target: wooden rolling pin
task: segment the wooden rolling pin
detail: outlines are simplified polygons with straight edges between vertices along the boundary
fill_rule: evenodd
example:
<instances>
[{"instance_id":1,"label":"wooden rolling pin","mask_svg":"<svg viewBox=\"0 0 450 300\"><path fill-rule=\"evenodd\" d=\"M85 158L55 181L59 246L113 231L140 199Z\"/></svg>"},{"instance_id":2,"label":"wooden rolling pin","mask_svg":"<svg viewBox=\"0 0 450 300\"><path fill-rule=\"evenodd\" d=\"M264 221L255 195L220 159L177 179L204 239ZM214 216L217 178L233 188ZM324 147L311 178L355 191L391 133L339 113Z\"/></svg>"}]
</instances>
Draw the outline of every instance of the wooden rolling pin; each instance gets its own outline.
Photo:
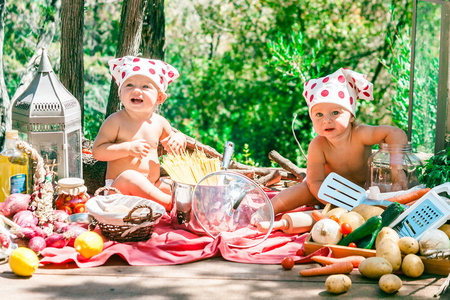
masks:
<instances>
[{"instance_id":1,"label":"wooden rolling pin","mask_svg":"<svg viewBox=\"0 0 450 300\"><path fill-rule=\"evenodd\" d=\"M302 233L310 231L315 223L316 222L312 216L313 209L309 211L286 213L282 216L281 220L274 222L272 230L281 230L288 234L295 234ZM270 221L264 221L257 224L258 231L263 232L268 232L270 225ZM324 215L330 210L331 206L328 202L322 211Z\"/></svg>"},{"instance_id":2,"label":"wooden rolling pin","mask_svg":"<svg viewBox=\"0 0 450 300\"><path fill-rule=\"evenodd\" d=\"M312 226L314 225L315 221L311 215L312 214L312 210L310 211L300 212L286 213L282 216L281 220L274 222L272 230L281 230L288 234L292 234L303 233L311 230ZM268 232L270 225L270 221L262 221L257 226L258 231L263 232Z\"/></svg>"}]
</instances>

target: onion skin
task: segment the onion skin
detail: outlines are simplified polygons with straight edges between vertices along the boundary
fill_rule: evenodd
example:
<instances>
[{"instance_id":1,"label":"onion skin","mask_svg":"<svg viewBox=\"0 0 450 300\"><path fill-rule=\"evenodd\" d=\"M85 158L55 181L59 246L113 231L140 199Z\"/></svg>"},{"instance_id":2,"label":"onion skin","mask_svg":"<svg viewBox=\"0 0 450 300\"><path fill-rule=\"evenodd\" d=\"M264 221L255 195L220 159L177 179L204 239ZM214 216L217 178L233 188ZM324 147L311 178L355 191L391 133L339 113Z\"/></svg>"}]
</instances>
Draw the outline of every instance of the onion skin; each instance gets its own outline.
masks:
<instances>
[{"instance_id":1,"label":"onion skin","mask_svg":"<svg viewBox=\"0 0 450 300\"><path fill-rule=\"evenodd\" d=\"M68 243L68 246L72 246L73 248L75 240L80 234L85 232L88 231L88 230L82 227L75 225L68 225L65 229L65 236L70 236L70 239Z\"/></svg>"},{"instance_id":2,"label":"onion skin","mask_svg":"<svg viewBox=\"0 0 450 300\"><path fill-rule=\"evenodd\" d=\"M1 212L4 216L9 217L13 216L18 213L18 212L27 210L31 197L29 194L24 194L16 193L8 196L5 201L1 204L0 209L0 214Z\"/></svg>"},{"instance_id":3,"label":"onion skin","mask_svg":"<svg viewBox=\"0 0 450 300\"><path fill-rule=\"evenodd\" d=\"M54 211L55 221L58 222L65 222L65 221L69 216L65 211L61 210L56 210Z\"/></svg>"},{"instance_id":4,"label":"onion skin","mask_svg":"<svg viewBox=\"0 0 450 300\"><path fill-rule=\"evenodd\" d=\"M63 234L61 234L55 233L46 238L45 241L47 245L47 247L62 248L63 248L67 245L69 241L66 239L65 238Z\"/></svg>"},{"instance_id":5,"label":"onion skin","mask_svg":"<svg viewBox=\"0 0 450 300\"><path fill-rule=\"evenodd\" d=\"M39 236L37 236L32 238L31 238L28 244L28 248L29 248L39 255L42 250L46 248L46 242L44 238Z\"/></svg>"},{"instance_id":6,"label":"onion skin","mask_svg":"<svg viewBox=\"0 0 450 300\"><path fill-rule=\"evenodd\" d=\"M23 210L25 211L21 211L14 215L13 220L15 223L22 227L26 227L35 226L38 224L38 219L32 212L28 210Z\"/></svg>"}]
</instances>

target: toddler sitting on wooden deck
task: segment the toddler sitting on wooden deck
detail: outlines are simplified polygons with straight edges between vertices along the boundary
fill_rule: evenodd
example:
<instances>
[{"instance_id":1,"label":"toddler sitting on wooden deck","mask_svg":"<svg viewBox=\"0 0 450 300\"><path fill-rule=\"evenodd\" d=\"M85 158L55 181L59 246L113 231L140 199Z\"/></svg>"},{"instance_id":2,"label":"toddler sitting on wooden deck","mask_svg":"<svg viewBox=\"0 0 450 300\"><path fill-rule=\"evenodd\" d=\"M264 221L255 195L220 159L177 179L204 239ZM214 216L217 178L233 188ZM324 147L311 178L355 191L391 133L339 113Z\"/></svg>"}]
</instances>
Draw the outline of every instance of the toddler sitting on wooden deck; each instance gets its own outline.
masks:
<instances>
[{"instance_id":1,"label":"toddler sitting on wooden deck","mask_svg":"<svg viewBox=\"0 0 450 300\"><path fill-rule=\"evenodd\" d=\"M106 181L108 181L124 195L131 195L150 199L164 206L167 210L171 210L172 206L170 187L159 180L160 174L159 158L157 152L158 142L160 142L168 152L181 153L186 148L186 137L180 132L175 133L167 120L154 112L155 106L162 103L167 99L166 90L169 84L180 75L178 71L170 65L158 60L154 60L129 56L109 61L110 71L118 87L119 96L124 108L108 117L102 125L93 145L93 157L98 160L107 162Z\"/></svg>"},{"instance_id":2,"label":"toddler sitting on wooden deck","mask_svg":"<svg viewBox=\"0 0 450 300\"><path fill-rule=\"evenodd\" d=\"M304 205L311 205L327 203L317 197L320 186L330 172L334 172L363 187L368 175L368 159L372 153L372 145L380 143L397 144L407 144L407 138L405 132L398 128L390 126L372 126L356 124L355 120L356 100L360 99L373 100L373 85L367 80L365 75L347 69L341 68L332 74L324 77L307 81L304 85L303 95L309 108L309 113L315 131L318 135L309 143L306 178L303 182L282 191L273 198L272 202L275 214L291 210ZM393 179L392 191L406 189L406 178L401 166L402 158L391 155L391 168Z\"/></svg>"}]
</instances>

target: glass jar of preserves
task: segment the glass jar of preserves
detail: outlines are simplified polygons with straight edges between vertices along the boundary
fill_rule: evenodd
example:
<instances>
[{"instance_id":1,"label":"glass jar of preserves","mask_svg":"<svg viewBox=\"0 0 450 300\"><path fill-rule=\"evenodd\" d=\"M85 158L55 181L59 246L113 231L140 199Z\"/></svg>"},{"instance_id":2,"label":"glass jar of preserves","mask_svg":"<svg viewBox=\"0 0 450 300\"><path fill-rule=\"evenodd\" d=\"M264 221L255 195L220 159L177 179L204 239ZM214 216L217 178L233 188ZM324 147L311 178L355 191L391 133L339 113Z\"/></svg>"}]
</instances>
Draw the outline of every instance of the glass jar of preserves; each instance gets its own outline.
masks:
<instances>
[{"instance_id":1,"label":"glass jar of preserves","mask_svg":"<svg viewBox=\"0 0 450 300\"><path fill-rule=\"evenodd\" d=\"M55 204L56 210L65 210L68 214L77 213L85 213L85 203L90 197L87 192L87 188L84 184L84 180L80 178L63 178L58 181L56 188L58 195Z\"/></svg>"},{"instance_id":2,"label":"glass jar of preserves","mask_svg":"<svg viewBox=\"0 0 450 300\"><path fill-rule=\"evenodd\" d=\"M378 186L381 192L388 192L409 189L419 184L418 177L418 167L422 165L421 161L417 156L412 153L412 147L410 141L406 144L391 144L381 143L379 150L370 156L368 163L369 176L368 176L366 184L366 189L372 186Z\"/></svg>"}]
</instances>

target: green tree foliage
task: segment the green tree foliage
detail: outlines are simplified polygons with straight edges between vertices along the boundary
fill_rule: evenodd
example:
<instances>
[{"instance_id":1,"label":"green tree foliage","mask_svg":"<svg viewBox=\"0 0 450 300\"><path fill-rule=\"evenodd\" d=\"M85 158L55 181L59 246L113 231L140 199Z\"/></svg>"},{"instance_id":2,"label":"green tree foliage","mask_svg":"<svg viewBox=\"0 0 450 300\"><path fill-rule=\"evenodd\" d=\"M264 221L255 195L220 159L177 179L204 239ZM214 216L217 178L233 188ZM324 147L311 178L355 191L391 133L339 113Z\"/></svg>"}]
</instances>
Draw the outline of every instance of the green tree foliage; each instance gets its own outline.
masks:
<instances>
[{"instance_id":1,"label":"green tree foliage","mask_svg":"<svg viewBox=\"0 0 450 300\"><path fill-rule=\"evenodd\" d=\"M408 1L293 0L218 0L200 1L173 0L165 2L166 34L165 59L179 70L182 76L169 86L169 97L162 106L162 114L177 128L189 135L221 151L226 140L235 142L237 157L264 166L271 165L267 155L273 149L299 165L305 164L291 130L291 124L296 114L295 134L305 150L314 135L302 94L302 87L305 80L330 73L341 67L347 67L367 74L375 83L375 102L359 102L358 121L370 124L388 123L387 115L396 84L379 64L382 58L388 66L391 61L390 41L396 41L392 36L394 26L408 28L412 7ZM86 0L85 21L85 136L94 139L103 120L111 77L106 62L115 56L120 16L121 1ZM20 79L20 71L31 56L43 17L49 15L47 1L25 0L20 3L8 3L6 52L10 54L5 68L11 95ZM394 22L389 13L391 5L400 17ZM57 51L49 51L53 63L57 62L59 55ZM58 49L58 34L52 47ZM405 35L405 30L396 30Z\"/></svg>"}]
</instances>

